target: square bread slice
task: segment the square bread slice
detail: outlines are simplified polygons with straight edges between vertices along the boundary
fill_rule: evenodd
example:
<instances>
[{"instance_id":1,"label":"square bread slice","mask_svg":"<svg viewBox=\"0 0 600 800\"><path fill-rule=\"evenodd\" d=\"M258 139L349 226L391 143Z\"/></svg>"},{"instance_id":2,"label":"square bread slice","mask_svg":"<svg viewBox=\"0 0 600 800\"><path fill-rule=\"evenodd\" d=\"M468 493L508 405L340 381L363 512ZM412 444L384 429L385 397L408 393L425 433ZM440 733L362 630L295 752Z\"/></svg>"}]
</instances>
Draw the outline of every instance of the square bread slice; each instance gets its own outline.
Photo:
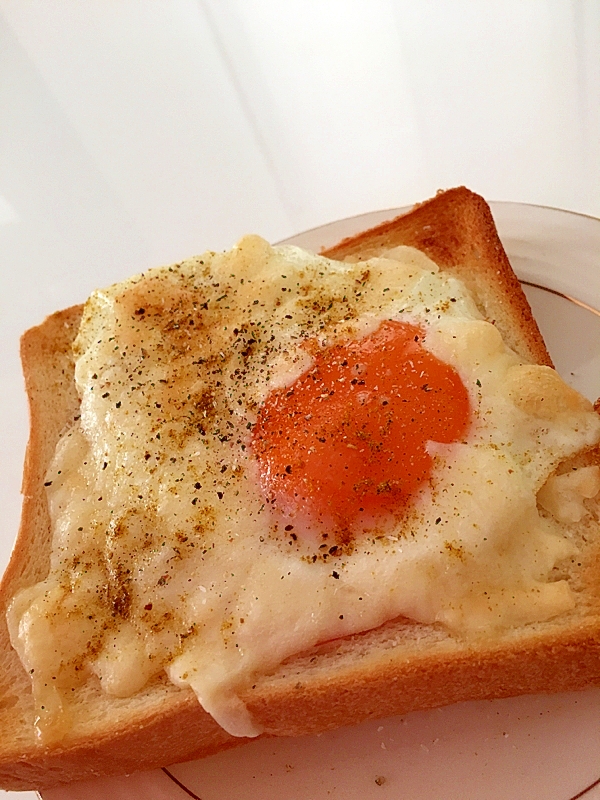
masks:
<instances>
[{"instance_id":1,"label":"square bread slice","mask_svg":"<svg viewBox=\"0 0 600 800\"><path fill-rule=\"evenodd\" d=\"M441 627L397 619L373 630L330 643L289 659L272 674L260 676L241 698L267 734L291 736L316 732L369 719L468 700L498 698L528 693L569 691L600 684L600 583L598 576L600 539L597 520L589 516L578 528L578 557L569 561L564 570L576 598L575 610L554 619L468 642L453 636ZM30 410L31 430L24 468L22 521L13 555L0 588L0 787L7 789L40 789L101 775L128 773L201 757L242 742L223 731L201 707L191 689L180 689L160 676L131 698L107 697L92 679L74 693L78 719L66 737L50 745L39 744L34 731L34 709L30 681L10 643L4 613L15 592L46 577L49 567L51 532L44 485L46 471L61 433L78 418L79 402L74 383L71 345L78 329L82 308L78 306L57 313L23 335L21 351ZM485 201L463 187L443 192L404 215L344 241L323 253L332 259L366 259L403 244L416 247L468 285L484 318L494 322L507 344L527 363L548 365L552 363L521 287L509 264ZM580 463L598 463L597 452L582 453Z\"/></svg>"}]
</instances>

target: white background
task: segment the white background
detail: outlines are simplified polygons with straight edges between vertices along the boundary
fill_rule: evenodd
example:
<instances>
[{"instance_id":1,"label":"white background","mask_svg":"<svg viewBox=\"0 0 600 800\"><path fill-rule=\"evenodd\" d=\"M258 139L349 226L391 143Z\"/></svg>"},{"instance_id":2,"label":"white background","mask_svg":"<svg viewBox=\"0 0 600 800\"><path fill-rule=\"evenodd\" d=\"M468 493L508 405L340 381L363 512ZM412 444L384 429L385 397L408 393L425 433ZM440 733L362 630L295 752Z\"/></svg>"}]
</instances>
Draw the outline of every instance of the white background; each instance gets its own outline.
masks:
<instances>
[{"instance_id":1,"label":"white background","mask_svg":"<svg viewBox=\"0 0 600 800\"><path fill-rule=\"evenodd\" d=\"M18 359L18 334L54 310L83 300L95 286L208 249L228 248L245 232L256 232L273 241L337 218L423 200L439 189L463 183L490 199L544 204L600 216L600 4L591 0L284 0L47 0L0 0L0 359L4 457L0 461L0 567L6 563L18 523L20 468L28 430Z\"/></svg>"}]
</instances>

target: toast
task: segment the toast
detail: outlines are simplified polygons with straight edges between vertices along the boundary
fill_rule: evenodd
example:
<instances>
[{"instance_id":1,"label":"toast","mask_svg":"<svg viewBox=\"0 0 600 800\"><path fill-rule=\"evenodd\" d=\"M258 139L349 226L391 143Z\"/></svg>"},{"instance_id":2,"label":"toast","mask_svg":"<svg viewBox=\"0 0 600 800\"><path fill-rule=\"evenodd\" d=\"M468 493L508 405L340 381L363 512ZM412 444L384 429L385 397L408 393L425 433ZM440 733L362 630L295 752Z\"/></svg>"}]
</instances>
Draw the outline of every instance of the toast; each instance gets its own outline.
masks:
<instances>
[{"instance_id":1,"label":"toast","mask_svg":"<svg viewBox=\"0 0 600 800\"><path fill-rule=\"evenodd\" d=\"M468 700L497 698L529 693L569 691L600 684L600 583L597 579L600 540L597 521L590 516L577 525L578 558L569 560L565 573L576 598L575 610L551 619L470 641L452 635L441 626L414 623L400 617L375 629L326 644L288 659L271 674L259 676L240 698L267 735L292 736L313 733L374 718ZM44 486L46 472L61 433L79 416L79 402L74 383L71 345L78 331L82 307L56 313L22 337L22 359L30 407L31 429L24 470L22 522L14 552L0 589L0 786L7 789L40 789L101 775L129 773L202 757L244 741L225 732L199 704L192 690L178 688L161 674L130 698L107 697L92 680L77 689L77 718L66 737L49 745L39 745L34 732L34 709L29 677L11 646L4 611L17 591L43 579L49 570L51 530ZM435 261L442 270L458 276L471 291L484 318L493 321L507 343L527 363L551 366L551 359L497 235L486 201L461 187L440 194L405 215L338 244L324 253L329 259L366 259L403 244L418 248ZM597 463L596 452L586 452L577 463Z\"/></svg>"}]
</instances>

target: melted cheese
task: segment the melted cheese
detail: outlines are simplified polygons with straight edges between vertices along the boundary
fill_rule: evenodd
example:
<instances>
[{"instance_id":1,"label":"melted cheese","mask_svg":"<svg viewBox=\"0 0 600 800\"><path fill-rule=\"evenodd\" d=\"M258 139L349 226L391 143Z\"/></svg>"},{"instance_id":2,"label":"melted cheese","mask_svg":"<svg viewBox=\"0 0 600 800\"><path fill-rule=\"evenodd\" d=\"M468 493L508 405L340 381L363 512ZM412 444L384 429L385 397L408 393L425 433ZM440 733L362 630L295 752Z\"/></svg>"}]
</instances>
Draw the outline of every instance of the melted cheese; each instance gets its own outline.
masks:
<instances>
[{"instance_id":1,"label":"melted cheese","mask_svg":"<svg viewBox=\"0 0 600 800\"><path fill-rule=\"evenodd\" d=\"M522 364L493 326L483 320L465 287L415 250L397 247L392 257L355 264L334 262L288 247L272 248L259 237L247 237L230 253L205 255L172 267L157 269L91 295L75 345L77 387L81 397L81 419L61 439L47 477L54 539L49 577L16 597L8 614L12 641L32 679L41 730L47 738L61 736L60 713L69 688L95 675L107 694L129 697L163 670L176 685L192 687L203 707L231 734L249 736L260 733L238 696L253 676L322 641L370 629L400 615L425 623L440 623L458 635L474 635L545 619L569 611L574 603L567 582L551 580L556 563L575 552L572 543L538 513L535 496L562 460L600 440L600 421L590 405L544 368ZM249 439L257 411L272 389L290 384L311 365L310 343L324 346L367 335L388 319L404 319L425 329L425 347L457 370L469 393L474 418L465 442L427 445L434 458L433 477L398 519L376 522L348 547L335 550L328 539L293 537L264 501Z\"/></svg>"}]
</instances>

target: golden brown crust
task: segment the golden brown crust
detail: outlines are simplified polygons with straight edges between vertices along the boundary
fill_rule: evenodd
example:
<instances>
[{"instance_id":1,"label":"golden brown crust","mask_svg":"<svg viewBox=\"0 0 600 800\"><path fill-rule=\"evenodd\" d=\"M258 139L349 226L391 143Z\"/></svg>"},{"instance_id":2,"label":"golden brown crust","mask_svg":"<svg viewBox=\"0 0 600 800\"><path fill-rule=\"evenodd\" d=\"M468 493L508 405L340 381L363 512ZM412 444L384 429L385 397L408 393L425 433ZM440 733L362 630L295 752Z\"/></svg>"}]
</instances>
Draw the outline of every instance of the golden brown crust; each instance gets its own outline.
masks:
<instances>
[{"instance_id":1,"label":"golden brown crust","mask_svg":"<svg viewBox=\"0 0 600 800\"><path fill-rule=\"evenodd\" d=\"M9 743L15 750L10 733L21 725L30 724L31 716L30 682L10 644L4 611L12 597L22 587L40 580L47 574L50 548L50 523L43 484L45 470L62 429L70 415L77 413L78 405L70 363L70 344L79 323L78 309L69 309L54 315L44 324L27 332L22 338L21 352L30 410L30 436L26 453L22 488L23 498L21 525L11 559L0 586L0 728L0 741Z\"/></svg>"},{"instance_id":2,"label":"golden brown crust","mask_svg":"<svg viewBox=\"0 0 600 800\"><path fill-rule=\"evenodd\" d=\"M317 732L375 718L431 708L467 700L492 699L530 693L572 691L600 683L600 617L596 613L584 623L533 628L517 639L509 637L471 642L457 642L445 637L436 642L419 640L418 626L401 622L396 624L413 629L415 634L410 644L405 643L336 668L334 687L329 673L317 672L303 679L301 674L280 683L274 680L256 701L249 700L248 706L269 732L278 735L298 735Z\"/></svg>"},{"instance_id":3,"label":"golden brown crust","mask_svg":"<svg viewBox=\"0 0 600 800\"><path fill-rule=\"evenodd\" d=\"M600 594L595 576L600 557L597 541L583 530L580 539L580 551L570 574L578 599L578 612L557 621L535 625L494 638L464 641L452 637L439 628L395 620L373 631L323 646L289 660L272 675L262 676L242 696L250 711L271 735L298 735L354 723L369 718L427 708L462 700L500 697L532 692L580 689L600 682ZM31 435L25 463L23 517L16 548L0 588L0 786L13 789L42 788L102 774L115 774L150 768L202 756L242 742L226 734L201 708L190 690L180 690L161 678L132 699L118 700L108 698L92 683L77 691L80 715L68 738L46 749L35 742L29 680L9 643L3 611L17 589L45 577L50 547L50 526L43 485L46 469L62 430L78 415L70 348L82 310L78 307L57 313L23 337L22 354L31 414ZM498 240L489 210L482 199L463 188L439 195L405 216L332 247L326 254L338 258L361 253L366 257L402 243L419 247L444 268L468 280L488 318L492 318L514 347L526 360L550 363L544 344Z\"/></svg>"},{"instance_id":4,"label":"golden brown crust","mask_svg":"<svg viewBox=\"0 0 600 800\"><path fill-rule=\"evenodd\" d=\"M527 361L552 366L551 359L518 280L512 269L498 236L490 209L484 199L462 186L439 194L433 198L414 207L412 211L341 242L322 252L328 257L339 260L358 255L363 260L377 255L398 245L413 246L426 254L442 269L461 279L477 299L485 317L496 324L507 344Z\"/></svg>"},{"instance_id":5,"label":"golden brown crust","mask_svg":"<svg viewBox=\"0 0 600 800\"><path fill-rule=\"evenodd\" d=\"M147 714L138 726L133 719L119 731L114 725L75 743L69 742L63 747L45 749L28 747L9 763L0 763L0 781L2 785L15 790L47 788L75 780L82 780L108 774L124 774L147 768L208 755L239 743L216 726L200 709L194 697L193 702L182 702L165 708L163 714L151 716Z\"/></svg>"}]
</instances>

